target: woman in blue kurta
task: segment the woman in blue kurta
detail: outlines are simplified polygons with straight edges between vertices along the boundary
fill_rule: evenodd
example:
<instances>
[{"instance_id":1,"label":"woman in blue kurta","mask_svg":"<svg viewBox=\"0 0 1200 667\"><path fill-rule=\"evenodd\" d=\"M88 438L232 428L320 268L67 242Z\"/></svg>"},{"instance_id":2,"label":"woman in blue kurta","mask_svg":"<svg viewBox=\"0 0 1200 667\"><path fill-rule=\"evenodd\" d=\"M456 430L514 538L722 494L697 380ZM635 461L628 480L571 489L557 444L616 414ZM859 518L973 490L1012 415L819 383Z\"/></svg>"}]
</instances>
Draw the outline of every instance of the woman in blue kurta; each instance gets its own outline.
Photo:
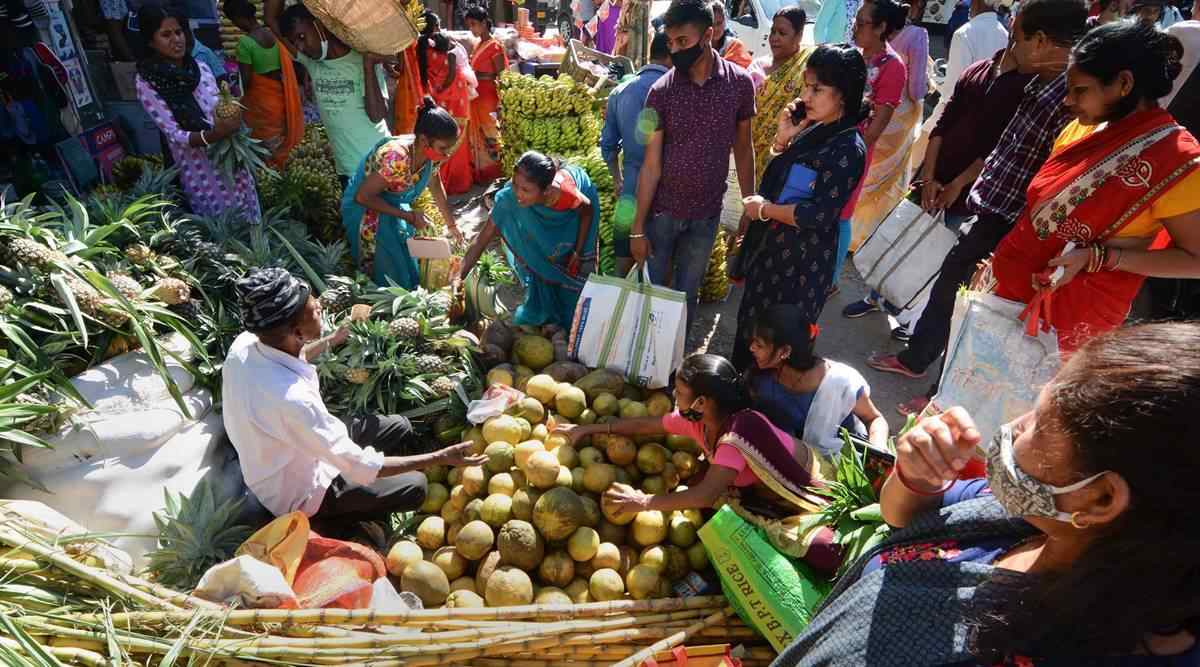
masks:
<instances>
[{"instance_id":1,"label":"woman in blue kurta","mask_svg":"<svg viewBox=\"0 0 1200 667\"><path fill-rule=\"evenodd\" d=\"M525 325L557 324L565 328L570 326L576 304L587 278L596 266L599 219L598 193L584 170L576 165L562 164L542 154L531 151L524 154L516 163L512 180L496 193L491 215L466 253L455 280L456 284L472 270L481 255L498 235L503 239L509 261L520 278L525 291L524 303L515 311L514 322Z\"/></svg>"},{"instance_id":2,"label":"woman in blue kurta","mask_svg":"<svg viewBox=\"0 0 1200 667\"><path fill-rule=\"evenodd\" d=\"M451 234L458 234L437 169L437 164L447 159L457 140L459 129L453 118L427 97L417 117L414 134L383 138L361 161L343 195L342 216L351 252L357 266L377 284L385 286L393 283L411 290L420 283L417 262L409 254L407 240L426 228L423 213L412 209L412 204L428 186Z\"/></svg>"}]
</instances>

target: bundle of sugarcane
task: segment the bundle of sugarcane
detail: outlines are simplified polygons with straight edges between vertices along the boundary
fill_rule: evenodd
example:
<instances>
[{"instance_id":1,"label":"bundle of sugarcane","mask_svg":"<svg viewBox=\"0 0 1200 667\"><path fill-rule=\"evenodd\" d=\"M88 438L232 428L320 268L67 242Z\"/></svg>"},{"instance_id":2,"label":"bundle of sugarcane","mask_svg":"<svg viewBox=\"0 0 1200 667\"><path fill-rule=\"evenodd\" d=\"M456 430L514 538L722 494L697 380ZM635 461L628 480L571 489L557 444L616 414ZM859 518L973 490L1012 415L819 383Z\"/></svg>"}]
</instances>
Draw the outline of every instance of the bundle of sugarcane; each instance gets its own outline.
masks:
<instances>
[{"instance_id":1,"label":"bundle of sugarcane","mask_svg":"<svg viewBox=\"0 0 1200 667\"><path fill-rule=\"evenodd\" d=\"M463 664L526 665L533 654L546 664L614 664L631 667L658 653L686 643L745 644L752 664L767 664L762 641L739 622L724 597L714 596L488 608L452 608L379 612L367 609L233 610L166 588L144 579L103 569L89 554L85 536L50 541L41 537L33 525L10 515L0 521L0 543L7 547L0 558L0 652L9 664L52 665L170 664L182 657L235 665L247 661L289 664L401 666Z\"/></svg>"}]
</instances>

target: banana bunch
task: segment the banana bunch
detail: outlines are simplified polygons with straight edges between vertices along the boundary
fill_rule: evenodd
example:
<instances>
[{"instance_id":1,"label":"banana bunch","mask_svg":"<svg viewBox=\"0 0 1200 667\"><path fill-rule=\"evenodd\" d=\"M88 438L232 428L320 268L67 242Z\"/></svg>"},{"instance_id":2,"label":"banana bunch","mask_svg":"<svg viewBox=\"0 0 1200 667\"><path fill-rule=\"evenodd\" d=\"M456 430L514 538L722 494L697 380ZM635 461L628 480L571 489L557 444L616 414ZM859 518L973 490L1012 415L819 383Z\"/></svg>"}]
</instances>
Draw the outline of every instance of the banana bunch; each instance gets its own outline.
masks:
<instances>
[{"instance_id":1,"label":"banana bunch","mask_svg":"<svg viewBox=\"0 0 1200 667\"><path fill-rule=\"evenodd\" d=\"M724 230L720 230L715 240L699 295L700 303L711 303L723 301L729 293L730 283L726 271L727 245L727 234Z\"/></svg>"},{"instance_id":2,"label":"banana bunch","mask_svg":"<svg viewBox=\"0 0 1200 667\"><path fill-rule=\"evenodd\" d=\"M305 223L314 237L326 243L344 238L340 209L342 190L333 159L331 146L322 125L308 125L303 139L289 154L285 168L279 173L260 172L257 178L260 198L265 209L287 206L292 214Z\"/></svg>"},{"instance_id":3,"label":"banana bunch","mask_svg":"<svg viewBox=\"0 0 1200 667\"><path fill-rule=\"evenodd\" d=\"M506 126L509 141L519 144L525 144L546 153L560 155L582 152L598 144L600 131L599 121L591 111L579 116L541 117L525 117L514 119Z\"/></svg>"},{"instance_id":4,"label":"banana bunch","mask_svg":"<svg viewBox=\"0 0 1200 667\"><path fill-rule=\"evenodd\" d=\"M498 80L498 88L501 104L501 113L513 117L582 115L595 109L596 100L589 89L565 74L554 78L545 75L536 78L505 70Z\"/></svg>"},{"instance_id":5,"label":"banana bunch","mask_svg":"<svg viewBox=\"0 0 1200 667\"><path fill-rule=\"evenodd\" d=\"M599 195L599 238L600 246L599 269L602 274L611 275L615 274L615 258L613 250L614 230L613 220L616 198L612 176L597 147L593 147L586 153L567 158L568 161L583 168L588 174Z\"/></svg>"}]
</instances>

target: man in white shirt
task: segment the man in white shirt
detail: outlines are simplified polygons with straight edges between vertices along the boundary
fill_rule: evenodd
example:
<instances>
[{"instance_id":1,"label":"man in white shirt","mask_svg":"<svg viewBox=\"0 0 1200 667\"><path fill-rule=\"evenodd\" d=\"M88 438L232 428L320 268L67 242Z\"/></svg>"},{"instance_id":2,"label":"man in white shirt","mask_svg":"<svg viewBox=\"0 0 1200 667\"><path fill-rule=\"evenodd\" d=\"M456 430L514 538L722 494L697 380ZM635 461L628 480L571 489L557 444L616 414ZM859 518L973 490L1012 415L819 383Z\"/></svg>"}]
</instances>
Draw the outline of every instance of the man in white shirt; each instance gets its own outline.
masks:
<instances>
[{"instance_id":1,"label":"man in white shirt","mask_svg":"<svg viewBox=\"0 0 1200 667\"><path fill-rule=\"evenodd\" d=\"M425 500L427 481L421 470L434 465L483 464L487 456L472 455L470 441L432 452L423 451L406 418L389 416L362 416L343 421L331 415L322 400L316 368L308 362L326 349L343 343L349 333L345 328L321 340L320 302L311 295L309 287L281 268L257 270L237 283L246 330L232 344L223 366L223 422L239 457L245 482L267 509L277 516L298 510L315 519L335 519L346 524L418 508Z\"/></svg>"},{"instance_id":2,"label":"man in white shirt","mask_svg":"<svg viewBox=\"0 0 1200 667\"><path fill-rule=\"evenodd\" d=\"M1009 38L1008 32L999 19L996 10L1001 0L971 0L971 17L969 21L953 33L947 61L947 70L940 89L939 101L930 117L922 127L926 137L936 125L951 97L955 86L965 69L976 62L990 58L1007 47Z\"/></svg>"}]
</instances>

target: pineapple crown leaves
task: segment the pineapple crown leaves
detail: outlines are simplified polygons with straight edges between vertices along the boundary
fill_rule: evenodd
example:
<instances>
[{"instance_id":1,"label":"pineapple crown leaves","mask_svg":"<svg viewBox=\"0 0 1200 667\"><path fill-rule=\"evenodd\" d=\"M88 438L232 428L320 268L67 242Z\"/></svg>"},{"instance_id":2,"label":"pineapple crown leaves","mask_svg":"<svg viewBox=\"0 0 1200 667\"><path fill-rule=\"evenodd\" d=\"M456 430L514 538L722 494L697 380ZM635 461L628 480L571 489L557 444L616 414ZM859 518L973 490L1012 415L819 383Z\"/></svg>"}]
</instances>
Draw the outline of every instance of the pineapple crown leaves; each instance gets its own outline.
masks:
<instances>
[{"instance_id":1,"label":"pineapple crown leaves","mask_svg":"<svg viewBox=\"0 0 1200 667\"><path fill-rule=\"evenodd\" d=\"M253 528L235 523L243 505L242 498L218 498L209 478L201 481L189 496L173 497L170 492L164 491L165 509L163 513L155 512L153 517L159 532L157 550L149 554L147 569L159 583L182 590L190 590L211 566L232 558L238 547L253 533Z\"/></svg>"}]
</instances>

